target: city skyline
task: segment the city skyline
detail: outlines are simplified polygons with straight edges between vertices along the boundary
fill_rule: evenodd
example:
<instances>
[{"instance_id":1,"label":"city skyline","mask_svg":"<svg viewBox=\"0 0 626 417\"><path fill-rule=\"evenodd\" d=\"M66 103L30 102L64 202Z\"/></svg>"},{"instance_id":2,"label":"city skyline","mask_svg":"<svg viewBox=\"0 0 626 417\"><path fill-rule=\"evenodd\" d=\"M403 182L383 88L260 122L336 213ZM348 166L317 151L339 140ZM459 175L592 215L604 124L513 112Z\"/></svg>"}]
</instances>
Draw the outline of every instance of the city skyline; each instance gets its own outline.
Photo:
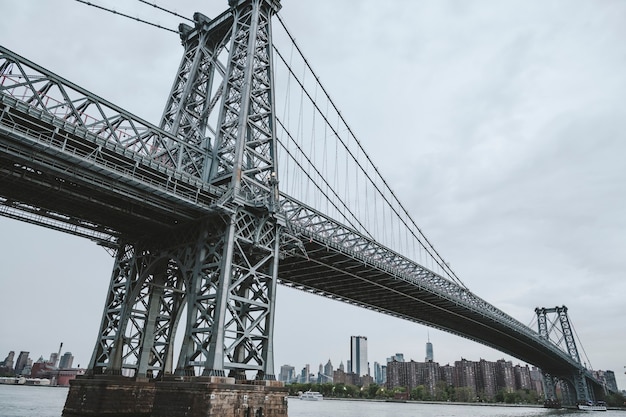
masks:
<instances>
[{"instance_id":1,"label":"city skyline","mask_svg":"<svg viewBox=\"0 0 626 417\"><path fill-rule=\"evenodd\" d=\"M424 344L426 360L422 361L411 358L405 358L403 352L396 351L383 361L366 359L366 373L361 373L348 367L347 372L356 374L358 376L372 376L375 383L382 383L379 379L375 377L376 365L386 367L390 362L417 363L432 363L442 366L455 366L459 363L506 362L515 367L529 367L530 365L522 361L515 362L514 358L505 359L506 354L497 359L481 357L477 359L468 357L460 354L458 359L445 363L437 361L434 355L434 347L429 334ZM317 380L309 380L310 375L317 377L321 374L328 376L332 376L329 371L342 369L344 365L344 359L340 357L338 362L333 362L333 358L328 358L326 362L322 361L317 364L313 362L305 362L298 364L277 364L277 379L282 381L299 380L301 376L306 378L304 382L317 382ZM9 350L5 359L1 364L8 359L12 361L15 358L15 370L21 367L30 366L36 362L30 356L30 351L19 350L20 354L16 358L14 354L17 350ZM347 358L359 357L353 354L353 349L367 357L367 336L350 336L350 350ZM58 368L62 369L72 368L74 357L69 350L59 357L60 352L51 352L49 362L58 362ZM620 373L612 369L596 369L595 372L608 372L613 373L614 377ZM616 380L618 390L622 391L626 388L619 385ZM45 354L39 354L37 361L43 359ZM318 373L310 372L318 365ZM346 361L349 365L353 359L347 359ZM328 379L321 382L332 382ZM303 368L298 372L300 364ZM81 368L80 364L75 368ZM365 344L361 345L364 339ZM386 380L387 376L382 377Z\"/></svg>"},{"instance_id":2,"label":"city skyline","mask_svg":"<svg viewBox=\"0 0 626 417\"><path fill-rule=\"evenodd\" d=\"M626 334L626 282L621 278L626 262L621 252L626 245L624 186L626 179L621 157L626 151L620 132L626 131L626 113L622 98L626 85L626 63L622 53L626 4L617 2L595 3L573 0L565 10L555 1L489 3L365 1L356 5L325 1L282 1L282 15L324 84L386 178L430 240L474 293L523 323L532 322L535 307L566 305L594 369L614 369L620 388L626 386L626 342L621 335ZM0 42L6 47L154 123L158 123L182 53L179 37L72 2L54 4L0 0L6 21L0 28ZM0 352L12 350L10 344L20 338L31 352L53 352L60 338L72 347L77 362L86 367L94 347L114 260L103 248L85 240L0 217L2 268L0 283L10 296L2 305L13 314L0 317ZM398 351L418 360L423 358L424 326L279 286L276 302L275 364L287 363L306 358L347 358L343 341L355 334L368 334L370 363ZM506 356L476 343L430 329L439 362L453 362L458 356L492 358ZM186 0L177 3L178 12L190 17L196 10L214 18L228 6L226 1L202 5ZM139 5L120 5L129 13L159 20L166 19ZM50 21L72 24L74 30L50 32ZM171 17L167 26L175 28L181 19ZM88 34L79 40L75 33Z\"/></svg>"}]
</instances>

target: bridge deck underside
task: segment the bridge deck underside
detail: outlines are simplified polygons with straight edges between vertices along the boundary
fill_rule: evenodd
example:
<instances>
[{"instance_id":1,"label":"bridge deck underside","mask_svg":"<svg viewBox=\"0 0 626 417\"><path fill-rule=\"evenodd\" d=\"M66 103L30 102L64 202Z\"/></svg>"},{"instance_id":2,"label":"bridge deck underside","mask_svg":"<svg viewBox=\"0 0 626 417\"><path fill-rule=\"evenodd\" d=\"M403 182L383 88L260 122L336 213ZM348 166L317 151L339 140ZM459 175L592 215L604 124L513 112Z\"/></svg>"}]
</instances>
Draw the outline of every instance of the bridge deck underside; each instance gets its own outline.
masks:
<instances>
[{"instance_id":1,"label":"bridge deck underside","mask_svg":"<svg viewBox=\"0 0 626 417\"><path fill-rule=\"evenodd\" d=\"M435 291L405 280L339 252L335 251L313 241L305 242L308 257L291 257L281 260L279 274L281 282L286 285L391 315L411 321L424 324L447 331L492 347L555 374L568 373L571 369L563 364L563 359L554 356L535 340L513 331L503 323L459 303L443 297Z\"/></svg>"},{"instance_id":2,"label":"bridge deck underside","mask_svg":"<svg viewBox=\"0 0 626 417\"><path fill-rule=\"evenodd\" d=\"M152 167L133 159L132 152L104 147L83 137L77 132L65 131L54 124L40 119L35 115L6 106L0 124L0 204L23 212L24 219L28 219L28 215L45 217L50 220L79 226L118 237L123 236L127 238L140 237L155 231L173 228L177 225L194 220L208 214L206 208L199 204L186 202L167 190L169 177L157 166Z\"/></svg>"}]
</instances>

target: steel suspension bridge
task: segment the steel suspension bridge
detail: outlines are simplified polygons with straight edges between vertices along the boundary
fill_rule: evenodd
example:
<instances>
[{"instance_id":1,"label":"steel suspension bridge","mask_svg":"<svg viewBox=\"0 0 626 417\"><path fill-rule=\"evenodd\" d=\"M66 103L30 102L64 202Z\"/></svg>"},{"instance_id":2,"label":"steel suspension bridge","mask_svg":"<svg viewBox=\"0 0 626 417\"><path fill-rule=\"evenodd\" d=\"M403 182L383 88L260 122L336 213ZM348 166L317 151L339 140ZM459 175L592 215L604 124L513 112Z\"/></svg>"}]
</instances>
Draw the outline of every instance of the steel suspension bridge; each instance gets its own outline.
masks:
<instances>
[{"instance_id":1,"label":"steel suspension bridge","mask_svg":"<svg viewBox=\"0 0 626 417\"><path fill-rule=\"evenodd\" d=\"M563 380L575 400L595 398L601 388L581 362L565 308L537 309L538 329L529 328L471 292L432 245L389 186L325 90L278 15L279 0L231 0L229 9L212 20L197 12L190 23L179 26L184 53L160 122L154 125L11 51L0 46L0 215L87 238L115 252L115 261L98 339L88 370L92 375L130 373L147 379L165 375L246 377L246 372L256 372L256 379L274 379L273 336L276 284L281 284L450 332L486 345L542 368L548 381ZM177 330L184 333L181 352L174 352L173 341ZM279 29L288 46L277 45L272 34Z\"/></svg>"}]
</instances>

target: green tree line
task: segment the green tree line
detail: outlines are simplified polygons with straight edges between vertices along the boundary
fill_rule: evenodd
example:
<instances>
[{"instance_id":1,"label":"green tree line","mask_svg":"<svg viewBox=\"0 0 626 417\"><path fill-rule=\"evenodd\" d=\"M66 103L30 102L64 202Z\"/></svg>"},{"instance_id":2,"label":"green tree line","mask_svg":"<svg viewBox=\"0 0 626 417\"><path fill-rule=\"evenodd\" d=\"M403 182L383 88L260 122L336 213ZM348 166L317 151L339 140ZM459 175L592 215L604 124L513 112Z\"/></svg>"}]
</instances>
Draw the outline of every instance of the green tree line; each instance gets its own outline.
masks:
<instances>
[{"instance_id":1,"label":"green tree line","mask_svg":"<svg viewBox=\"0 0 626 417\"><path fill-rule=\"evenodd\" d=\"M496 394L495 398L489 398L483 393L474 393L471 389L463 387L455 388L440 380L436 385L433 395L423 384L414 388L408 394L408 399L418 401L465 402L488 402L534 404L539 404L544 401L534 390L520 390L511 392L501 391ZM319 384L315 383L295 383L287 385L289 395L296 396L301 392L310 390L319 392L326 398L347 398L378 399L383 400L396 398L399 393L401 397L407 398L407 391L405 387L398 387L391 389L375 384L371 384L366 387L362 387L340 383L336 384L330 383Z\"/></svg>"}]
</instances>

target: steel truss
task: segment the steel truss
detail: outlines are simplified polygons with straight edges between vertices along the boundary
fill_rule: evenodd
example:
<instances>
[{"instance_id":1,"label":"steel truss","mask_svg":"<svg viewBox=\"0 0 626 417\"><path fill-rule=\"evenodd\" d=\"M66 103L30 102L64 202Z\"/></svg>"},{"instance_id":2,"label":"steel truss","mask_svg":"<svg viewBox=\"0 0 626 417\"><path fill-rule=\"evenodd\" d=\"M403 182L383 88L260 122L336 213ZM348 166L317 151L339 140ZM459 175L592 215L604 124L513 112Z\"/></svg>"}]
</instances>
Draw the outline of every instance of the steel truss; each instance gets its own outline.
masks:
<instances>
[{"instance_id":1,"label":"steel truss","mask_svg":"<svg viewBox=\"0 0 626 417\"><path fill-rule=\"evenodd\" d=\"M212 21L198 13L194 15L196 29L181 24L180 30L185 52L163 115L161 127L189 145L181 146L172 139L159 154L172 158L181 169L194 172L223 192L215 208L217 214L194 224L191 229L181 228L175 239L157 234L150 242L128 243L121 246L117 255L99 337L90 367L94 373L121 373L128 368L139 377L155 378L163 374L221 376L229 375L246 379L246 371L256 371L256 379L274 379L273 346L274 307L280 245L290 235L280 233L285 224L284 215L278 212L278 175L275 162L276 150L271 37L271 17L280 7L276 0L230 1L231 9ZM185 308L187 312L180 356L175 370L172 363L172 346L177 325ZM154 240L168 243L155 246Z\"/></svg>"},{"instance_id":2,"label":"steel truss","mask_svg":"<svg viewBox=\"0 0 626 417\"><path fill-rule=\"evenodd\" d=\"M281 7L278 0L230 0L230 9L211 21L200 14L194 15L195 27L179 26L185 52L158 128L0 46L0 172L13 179L11 193L28 185L35 189L81 189L80 203L102 195L119 197L78 213L64 197L54 207L44 207L23 193L0 197L0 214L73 233L118 248L98 338L90 365L90 373L129 373L149 378L170 373L182 375L225 375L227 370L239 378L247 371L255 371L257 378L273 378L273 317L279 255L305 257L303 241L312 241L393 278L427 290L460 307L533 342L541 349L558 352L558 359L574 369L581 364L577 354L559 349L548 340L460 286L286 195L279 196L274 107L271 16ZM178 363L173 364L173 344L178 323L186 323ZM121 217L111 217L127 199L137 203ZM92 208L101 209L94 221ZM137 207L151 209L138 214Z\"/></svg>"},{"instance_id":3,"label":"steel truss","mask_svg":"<svg viewBox=\"0 0 626 417\"><path fill-rule=\"evenodd\" d=\"M567 313L567 306L557 307L551 308L536 308L535 312L537 316L538 330L539 336L544 339L550 341L567 353L571 360L578 364L578 369L572 371L571 375L562 375L554 376L573 388L577 400L589 400L593 397L593 393L587 383L586 369L581 361L575 341L573 331ZM565 388L564 392L569 391Z\"/></svg>"}]
</instances>

